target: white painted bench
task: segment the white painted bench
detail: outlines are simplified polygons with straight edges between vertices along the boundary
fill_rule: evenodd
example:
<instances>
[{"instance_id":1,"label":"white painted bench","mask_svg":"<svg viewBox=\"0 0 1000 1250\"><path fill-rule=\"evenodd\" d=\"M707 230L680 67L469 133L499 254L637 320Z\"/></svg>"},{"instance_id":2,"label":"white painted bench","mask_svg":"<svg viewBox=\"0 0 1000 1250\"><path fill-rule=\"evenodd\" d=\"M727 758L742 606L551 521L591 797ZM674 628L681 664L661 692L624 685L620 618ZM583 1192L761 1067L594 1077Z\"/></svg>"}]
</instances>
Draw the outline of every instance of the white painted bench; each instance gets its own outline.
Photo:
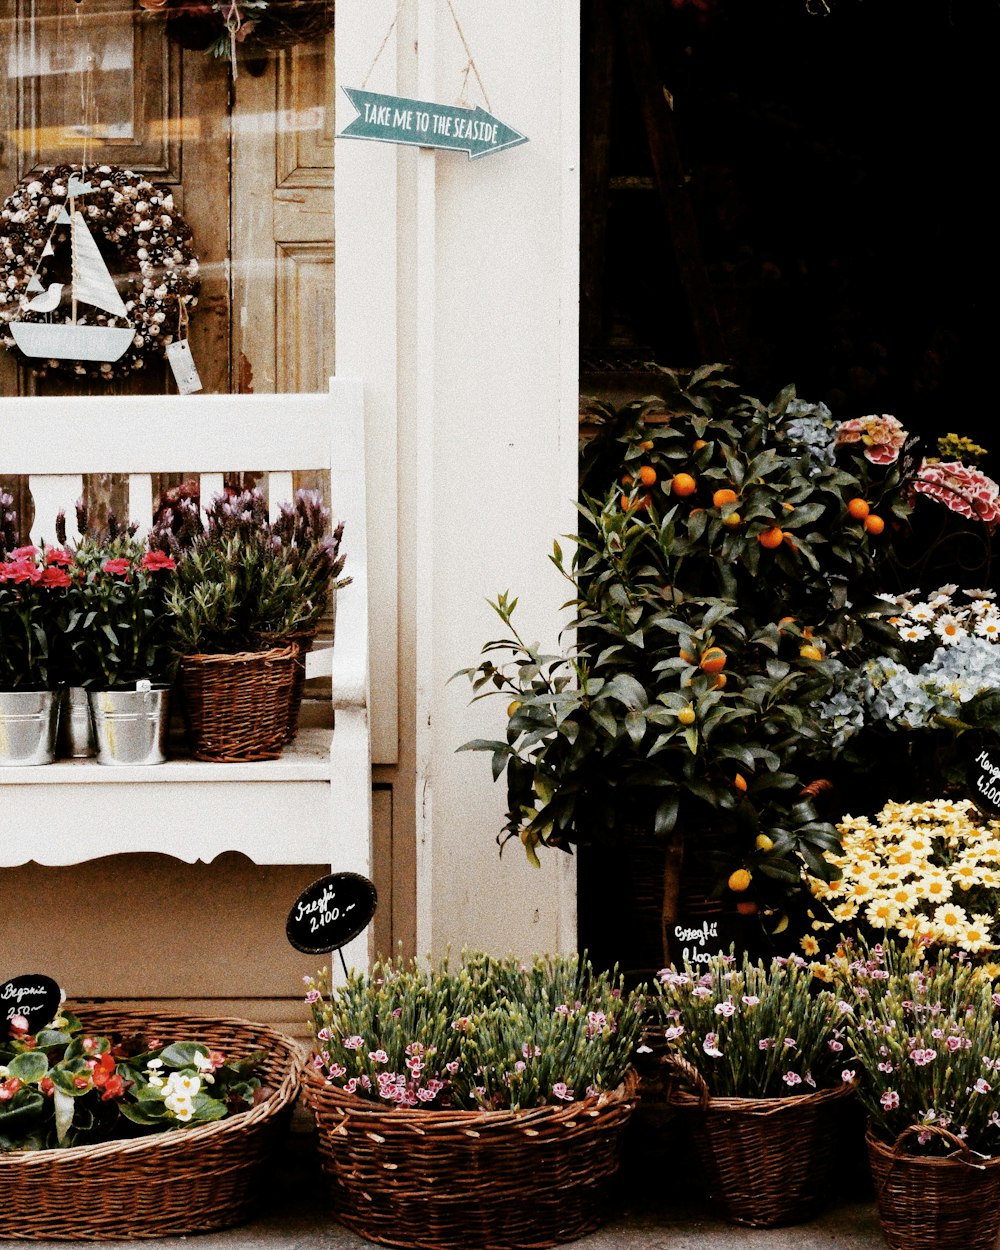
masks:
<instances>
[{"instance_id":1,"label":"white painted bench","mask_svg":"<svg viewBox=\"0 0 1000 1250\"><path fill-rule=\"evenodd\" d=\"M338 592L334 644L307 655L307 676L332 676L331 728L303 726L280 760L230 764L175 758L156 766L103 766L91 760L68 760L35 767L0 767L0 866L11 867L33 860L44 865L68 865L119 852L156 851L187 862L210 861L223 851L240 851L257 864L330 864L333 870L371 874L371 760L369 724L368 603L362 384L358 381L333 378L329 394L171 397L16 398L0 400L0 467L5 475L28 475L36 512L31 539L53 541L55 513L64 508L71 537L84 474L111 473L128 476L130 518L147 529L153 516L152 473L200 476L203 505L222 489L224 473L265 471L270 509L293 498L292 470L329 470L331 487L326 499L334 518L345 522L342 548L352 583ZM367 938L364 934L344 950L354 967L367 965Z\"/></svg>"}]
</instances>

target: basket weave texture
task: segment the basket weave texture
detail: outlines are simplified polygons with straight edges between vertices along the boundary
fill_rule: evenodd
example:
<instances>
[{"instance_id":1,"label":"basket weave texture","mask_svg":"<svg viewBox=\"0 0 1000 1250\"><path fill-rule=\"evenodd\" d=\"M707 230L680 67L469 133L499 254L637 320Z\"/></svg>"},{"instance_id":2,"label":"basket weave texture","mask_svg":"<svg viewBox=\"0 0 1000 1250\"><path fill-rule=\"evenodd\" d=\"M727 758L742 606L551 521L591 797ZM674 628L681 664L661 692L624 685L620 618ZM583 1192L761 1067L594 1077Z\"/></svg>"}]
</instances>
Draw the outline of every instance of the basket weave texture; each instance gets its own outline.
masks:
<instances>
[{"instance_id":1,"label":"basket weave texture","mask_svg":"<svg viewBox=\"0 0 1000 1250\"><path fill-rule=\"evenodd\" d=\"M296 736L306 677L306 658L315 640L316 630L314 629L295 634L288 640L296 649L296 657L292 686L289 697L287 721L285 740L286 744L291 743Z\"/></svg>"},{"instance_id":2,"label":"basket weave texture","mask_svg":"<svg viewBox=\"0 0 1000 1250\"><path fill-rule=\"evenodd\" d=\"M576 1239L598 1228L606 1216L610 1187L621 1160L621 1136L635 1104L637 1078L631 1070L617 1090L575 1103L517 1111L447 1111L384 1107L330 1086L307 1064L303 1076L303 1099L315 1115L321 1161L327 1175L334 1214L341 1223L371 1241L418 1250L502 1250L548 1247Z\"/></svg>"},{"instance_id":3,"label":"basket weave texture","mask_svg":"<svg viewBox=\"0 0 1000 1250\"><path fill-rule=\"evenodd\" d=\"M731 1222L766 1228L799 1222L809 1217L828 1192L829 1175L836 1138L837 1119L853 1089L847 1084L802 1095L776 1098L711 1097L697 1069L678 1056L670 1056L666 1065L700 1090L697 1096L681 1089L673 1079L668 1089L667 1104L684 1115L711 1198L720 1204Z\"/></svg>"},{"instance_id":4,"label":"basket weave texture","mask_svg":"<svg viewBox=\"0 0 1000 1250\"><path fill-rule=\"evenodd\" d=\"M260 17L255 18L252 39L257 45L269 48L287 47L319 37L334 27L334 0L270 0L267 8Z\"/></svg>"},{"instance_id":5,"label":"basket weave texture","mask_svg":"<svg viewBox=\"0 0 1000 1250\"><path fill-rule=\"evenodd\" d=\"M923 1157L902 1153L904 1138L920 1130L915 1125L889 1146L868 1131L866 1139L882 1230L891 1250L994 1250L1000 1230L1000 1156L986 1160L974 1154L958 1139L943 1131L939 1135L950 1138L957 1152L949 1157Z\"/></svg>"},{"instance_id":6,"label":"basket weave texture","mask_svg":"<svg viewBox=\"0 0 1000 1250\"><path fill-rule=\"evenodd\" d=\"M0 1153L0 1239L136 1239L181 1234L228 1227L243 1220L267 1189L264 1183L271 1161L286 1132L298 1088L302 1060L293 1042L278 1033L241 1019L191 1017L153 1013L134 1014L108 1010L86 1010L79 1013L86 1027L94 1033L127 1032L143 1029L163 1039L200 1041L234 1059L263 1049L267 1055L257 1073L268 1093L254 1108L216 1122L129 1139L62 1149Z\"/></svg>"},{"instance_id":7,"label":"basket weave texture","mask_svg":"<svg viewBox=\"0 0 1000 1250\"><path fill-rule=\"evenodd\" d=\"M300 651L298 643L263 651L226 654L185 655L180 664L180 680L192 751L196 758L216 762L242 762L279 758L288 738L291 701L294 694Z\"/></svg>"}]
</instances>

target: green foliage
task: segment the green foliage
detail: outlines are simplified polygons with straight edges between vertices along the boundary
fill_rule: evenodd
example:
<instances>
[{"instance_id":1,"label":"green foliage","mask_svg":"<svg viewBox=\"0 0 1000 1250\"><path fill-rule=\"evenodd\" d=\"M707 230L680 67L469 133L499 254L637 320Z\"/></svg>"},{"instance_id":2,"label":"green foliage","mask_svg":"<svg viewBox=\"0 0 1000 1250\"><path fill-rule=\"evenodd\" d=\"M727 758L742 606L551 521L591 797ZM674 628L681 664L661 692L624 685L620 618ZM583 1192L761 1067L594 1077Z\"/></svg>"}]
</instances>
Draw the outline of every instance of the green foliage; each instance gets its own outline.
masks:
<instances>
[{"instance_id":1,"label":"green foliage","mask_svg":"<svg viewBox=\"0 0 1000 1250\"><path fill-rule=\"evenodd\" d=\"M0 1152L88 1144L142 1133L161 1132L214 1121L250 1106L260 1082L252 1073L264 1056L260 1053L232 1062L202 1043L182 1041L163 1047L140 1036L121 1039L86 1034L78 1018L66 1010L35 1037L13 1027L7 1041L0 1041Z\"/></svg>"},{"instance_id":2,"label":"green foliage","mask_svg":"<svg viewBox=\"0 0 1000 1250\"><path fill-rule=\"evenodd\" d=\"M465 953L459 970L393 961L377 964L369 976L353 972L345 985L332 990L327 972L306 981L319 1065L336 1084L360 1096L401 1105L464 1109L526 1108L555 1102L580 1100L615 1088L624 1076L641 1033L641 997L624 991L621 982L576 957L536 958L528 966L513 958L499 960L480 953Z\"/></svg>"},{"instance_id":3,"label":"green foliage","mask_svg":"<svg viewBox=\"0 0 1000 1250\"><path fill-rule=\"evenodd\" d=\"M822 852L838 847L837 834L804 791L829 745L814 714L815 704L831 690L836 672L894 644L875 591L891 546L893 521L908 514L898 464L873 464L861 432L835 452L836 425L826 413L796 400L790 387L770 405L737 394L716 365L685 375L663 371L663 396L608 413L604 437L585 449L580 535L571 559L555 544L552 561L573 587L570 642L559 654L544 654L520 636L511 621L517 600L503 593L494 604L506 634L485 644L480 665L463 671L478 698L499 693L509 701L506 739L477 739L464 747L491 753L494 779L506 772L509 811L501 841L517 835L536 864L539 847L615 841L627 828L642 827L664 837L684 836L685 850L723 882L739 866L752 872L751 896L767 911L785 907L788 896L801 897L802 872L831 872ZM859 499L887 523L878 535L847 508Z\"/></svg>"},{"instance_id":4,"label":"green foliage","mask_svg":"<svg viewBox=\"0 0 1000 1250\"><path fill-rule=\"evenodd\" d=\"M684 964L682 972L667 968L659 977L657 1006L670 1052L684 1058L697 1069L714 1097L764 1098L800 1095L812 1089L841 1083L841 1032L834 993L814 988L813 972L805 961L794 956L754 964L745 954L740 968L732 956L717 955L706 964Z\"/></svg>"},{"instance_id":5,"label":"green foliage","mask_svg":"<svg viewBox=\"0 0 1000 1250\"><path fill-rule=\"evenodd\" d=\"M931 963L920 946L900 947L889 942L861 952L840 967L839 986L847 1007L847 1034L860 1082L857 1090L878 1136L890 1144L914 1125L921 1131L906 1138L907 1152L948 1156L956 1150L955 1137L983 1156L1000 1154L1000 1119L996 1107L996 1090L1000 1083L1000 1026L996 1017L1000 999L982 971L965 962L942 957Z\"/></svg>"}]
</instances>

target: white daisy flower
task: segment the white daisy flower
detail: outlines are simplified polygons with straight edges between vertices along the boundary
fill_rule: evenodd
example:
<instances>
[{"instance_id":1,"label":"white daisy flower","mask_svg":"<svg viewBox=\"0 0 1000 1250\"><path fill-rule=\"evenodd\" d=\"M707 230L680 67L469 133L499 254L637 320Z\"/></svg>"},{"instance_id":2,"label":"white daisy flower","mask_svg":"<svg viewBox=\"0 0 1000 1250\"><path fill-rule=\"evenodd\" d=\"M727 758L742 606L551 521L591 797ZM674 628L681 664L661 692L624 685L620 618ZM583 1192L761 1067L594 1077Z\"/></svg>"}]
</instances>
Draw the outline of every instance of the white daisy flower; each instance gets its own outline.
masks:
<instances>
[{"instance_id":1,"label":"white daisy flower","mask_svg":"<svg viewBox=\"0 0 1000 1250\"><path fill-rule=\"evenodd\" d=\"M929 622L934 620L935 616L935 611L929 602L924 601L914 604L908 611L908 616L913 620L919 622Z\"/></svg>"},{"instance_id":2,"label":"white daisy flower","mask_svg":"<svg viewBox=\"0 0 1000 1250\"><path fill-rule=\"evenodd\" d=\"M913 623L901 620L897 624L897 630L902 640L909 642L919 642L925 639L929 636L930 632L927 627L919 623Z\"/></svg>"},{"instance_id":3,"label":"white daisy flower","mask_svg":"<svg viewBox=\"0 0 1000 1250\"><path fill-rule=\"evenodd\" d=\"M946 613L941 616L933 626L933 631L945 645L952 645L964 638L966 634L961 622L954 614Z\"/></svg>"},{"instance_id":4,"label":"white daisy flower","mask_svg":"<svg viewBox=\"0 0 1000 1250\"><path fill-rule=\"evenodd\" d=\"M982 617L975 626L975 633L981 637L994 641L1000 638L1000 614L991 611L989 614Z\"/></svg>"}]
</instances>

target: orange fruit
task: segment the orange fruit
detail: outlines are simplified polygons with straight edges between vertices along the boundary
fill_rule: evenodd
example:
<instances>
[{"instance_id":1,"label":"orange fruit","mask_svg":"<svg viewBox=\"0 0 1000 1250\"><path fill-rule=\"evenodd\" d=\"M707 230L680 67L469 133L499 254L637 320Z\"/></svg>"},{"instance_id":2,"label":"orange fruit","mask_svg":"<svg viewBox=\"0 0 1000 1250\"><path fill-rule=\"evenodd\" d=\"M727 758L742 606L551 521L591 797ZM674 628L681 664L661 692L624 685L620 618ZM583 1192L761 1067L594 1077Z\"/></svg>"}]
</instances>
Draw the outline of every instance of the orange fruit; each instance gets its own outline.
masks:
<instances>
[{"instance_id":1,"label":"orange fruit","mask_svg":"<svg viewBox=\"0 0 1000 1250\"><path fill-rule=\"evenodd\" d=\"M760 833L755 840L755 849L766 852L773 850L774 842L768 834Z\"/></svg>"},{"instance_id":2,"label":"orange fruit","mask_svg":"<svg viewBox=\"0 0 1000 1250\"><path fill-rule=\"evenodd\" d=\"M703 439L696 439L692 445L693 451L698 451L708 445L707 441Z\"/></svg>"},{"instance_id":3,"label":"orange fruit","mask_svg":"<svg viewBox=\"0 0 1000 1250\"><path fill-rule=\"evenodd\" d=\"M727 677L725 673L720 673L716 675L713 685L713 689L723 689L727 682Z\"/></svg>"},{"instance_id":4,"label":"orange fruit","mask_svg":"<svg viewBox=\"0 0 1000 1250\"><path fill-rule=\"evenodd\" d=\"M754 900L739 900L736 904L736 910L738 914L747 916L756 914L759 910L758 905Z\"/></svg>"},{"instance_id":5,"label":"orange fruit","mask_svg":"<svg viewBox=\"0 0 1000 1250\"><path fill-rule=\"evenodd\" d=\"M793 505L790 502L784 501L782 505L784 509L788 512L792 512L795 510Z\"/></svg>"},{"instance_id":6,"label":"orange fruit","mask_svg":"<svg viewBox=\"0 0 1000 1250\"><path fill-rule=\"evenodd\" d=\"M743 867L734 871L728 878L728 885L731 890L736 893L741 893L747 890L751 882L751 873Z\"/></svg>"},{"instance_id":7,"label":"orange fruit","mask_svg":"<svg viewBox=\"0 0 1000 1250\"><path fill-rule=\"evenodd\" d=\"M785 536L783 531L777 525L757 535L757 539L761 546L769 550L773 550L780 546Z\"/></svg>"},{"instance_id":8,"label":"orange fruit","mask_svg":"<svg viewBox=\"0 0 1000 1250\"><path fill-rule=\"evenodd\" d=\"M881 535L885 527L885 521L881 517L871 512L866 518L864 524L866 531L874 536Z\"/></svg>"},{"instance_id":9,"label":"orange fruit","mask_svg":"<svg viewBox=\"0 0 1000 1250\"><path fill-rule=\"evenodd\" d=\"M626 489L630 489L634 484L634 477L629 474L625 474L621 480L622 484Z\"/></svg>"},{"instance_id":10,"label":"orange fruit","mask_svg":"<svg viewBox=\"0 0 1000 1250\"><path fill-rule=\"evenodd\" d=\"M685 706L677 712L677 718L680 723L686 726L694 723L696 719L696 714L693 708L689 706Z\"/></svg>"},{"instance_id":11,"label":"orange fruit","mask_svg":"<svg viewBox=\"0 0 1000 1250\"><path fill-rule=\"evenodd\" d=\"M639 470L639 478L642 484L648 487L653 485L657 479L656 470L649 466L642 466Z\"/></svg>"},{"instance_id":12,"label":"orange fruit","mask_svg":"<svg viewBox=\"0 0 1000 1250\"><path fill-rule=\"evenodd\" d=\"M741 773L736 773L734 779L734 786L740 793L746 793L748 787L746 780Z\"/></svg>"},{"instance_id":13,"label":"orange fruit","mask_svg":"<svg viewBox=\"0 0 1000 1250\"><path fill-rule=\"evenodd\" d=\"M847 509L848 515L854 519L863 521L867 518L870 512L870 505L863 499L858 497L850 500L847 505Z\"/></svg>"},{"instance_id":14,"label":"orange fruit","mask_svg":"<svg viewBox=\"0 0 1000 1250\"><path fill-rule=\"evenodd\" d=\"M695 478L691 475L685 472L681 472L674 475L672 479L671 486L673 493L680 497L687 497L693 494L697 488L697 484Z\"/></svg>"},{"instance_id":15,"label":"orange fruit","mask_svg":"<svg viewBox=\"0 0 1000 1250\"><path fill-rule=\"evenodd\" d=\"M639 443L639 449L643 451L647 451L652 450L654 444L652 440L646 439Z\"/></svg>"},{"instance_id":16,"label":"orange fruit","mask_svg":"<svg viewBox=\"0 0 1000 1250\"><path fill-rule=\"evenodd\" d=\"M800 657L807 660L820 661L824 659L824 653L820 648L814 645L808 644L800 647L799 652Z\"/></svg>"},{"instance_id":17,"label":"orange fruit","mask_svg":"<svg viewBox=\"0 0 1000 1250\"><path fill-rule=\"evenodd\" d=\"M507 706L507 714L510 719L514 716L521 706L521 701L516 699Z\"/></svg>"},{"instance_id":18,"label":"orange fruit","mask_svg":"<svg viewBox=\"0 0 1000 1250\"><path fill-rule=\"evenodd\" d=\"M737 529L742 524L743 518L738 512L733 512L722 518L722 524L731 529Z\"/></svg>"},{"instance_id":19,"label":"orange fruit","mask_svg":"<svg viewBox=\"0 0 1000 1250\"><path fill-rule=\"evenodd\" d=\"M686 650L682 648L679 652L680 658L689 664L694 664L694 657Z\"/></svg>"},{"instance_id":20,"label":"orange fruit","mask_svg":"<svg viewBox=\"0 0 1000 1250\"><path fill-rule=\"evenodd\" d=\"M785 616L780 618L777 624L779 633L783 633L785 627L795 622L797 618L793 616Z\"/></svg>"},{"instance_id":21,"label":"orange fruit","mask_svg":"<svg viewBox=\"0 0 1000 1250\"><path fill-rule=\"evenodd\" d=\"M700 659L700 669L709 674L721 673L727 662L727 655L723 649L714 645L706 649Z\"/></svg>"},{"instance_id":22,"label":"orange fruit","mask_svg":"<svg viewBox=\"0 0 1000 1250\"><path fill-rule=\"evenodd\" d=\"M727 488L723 488L715 491L712 498L713 506L721 509L725 504L737 502L738 497L737 493L734 490Z\"/></svg>"},{"instance_id":23,"label":"orange fruit","mask_svg":"<svg viewBox=\"0 0 1000 1250\"><path fill-rule=\"evenodd\" d=\"M621 498L621 510L627 512L632 505L629 496L623 494Z\"/></svg>"}]
</instances>

